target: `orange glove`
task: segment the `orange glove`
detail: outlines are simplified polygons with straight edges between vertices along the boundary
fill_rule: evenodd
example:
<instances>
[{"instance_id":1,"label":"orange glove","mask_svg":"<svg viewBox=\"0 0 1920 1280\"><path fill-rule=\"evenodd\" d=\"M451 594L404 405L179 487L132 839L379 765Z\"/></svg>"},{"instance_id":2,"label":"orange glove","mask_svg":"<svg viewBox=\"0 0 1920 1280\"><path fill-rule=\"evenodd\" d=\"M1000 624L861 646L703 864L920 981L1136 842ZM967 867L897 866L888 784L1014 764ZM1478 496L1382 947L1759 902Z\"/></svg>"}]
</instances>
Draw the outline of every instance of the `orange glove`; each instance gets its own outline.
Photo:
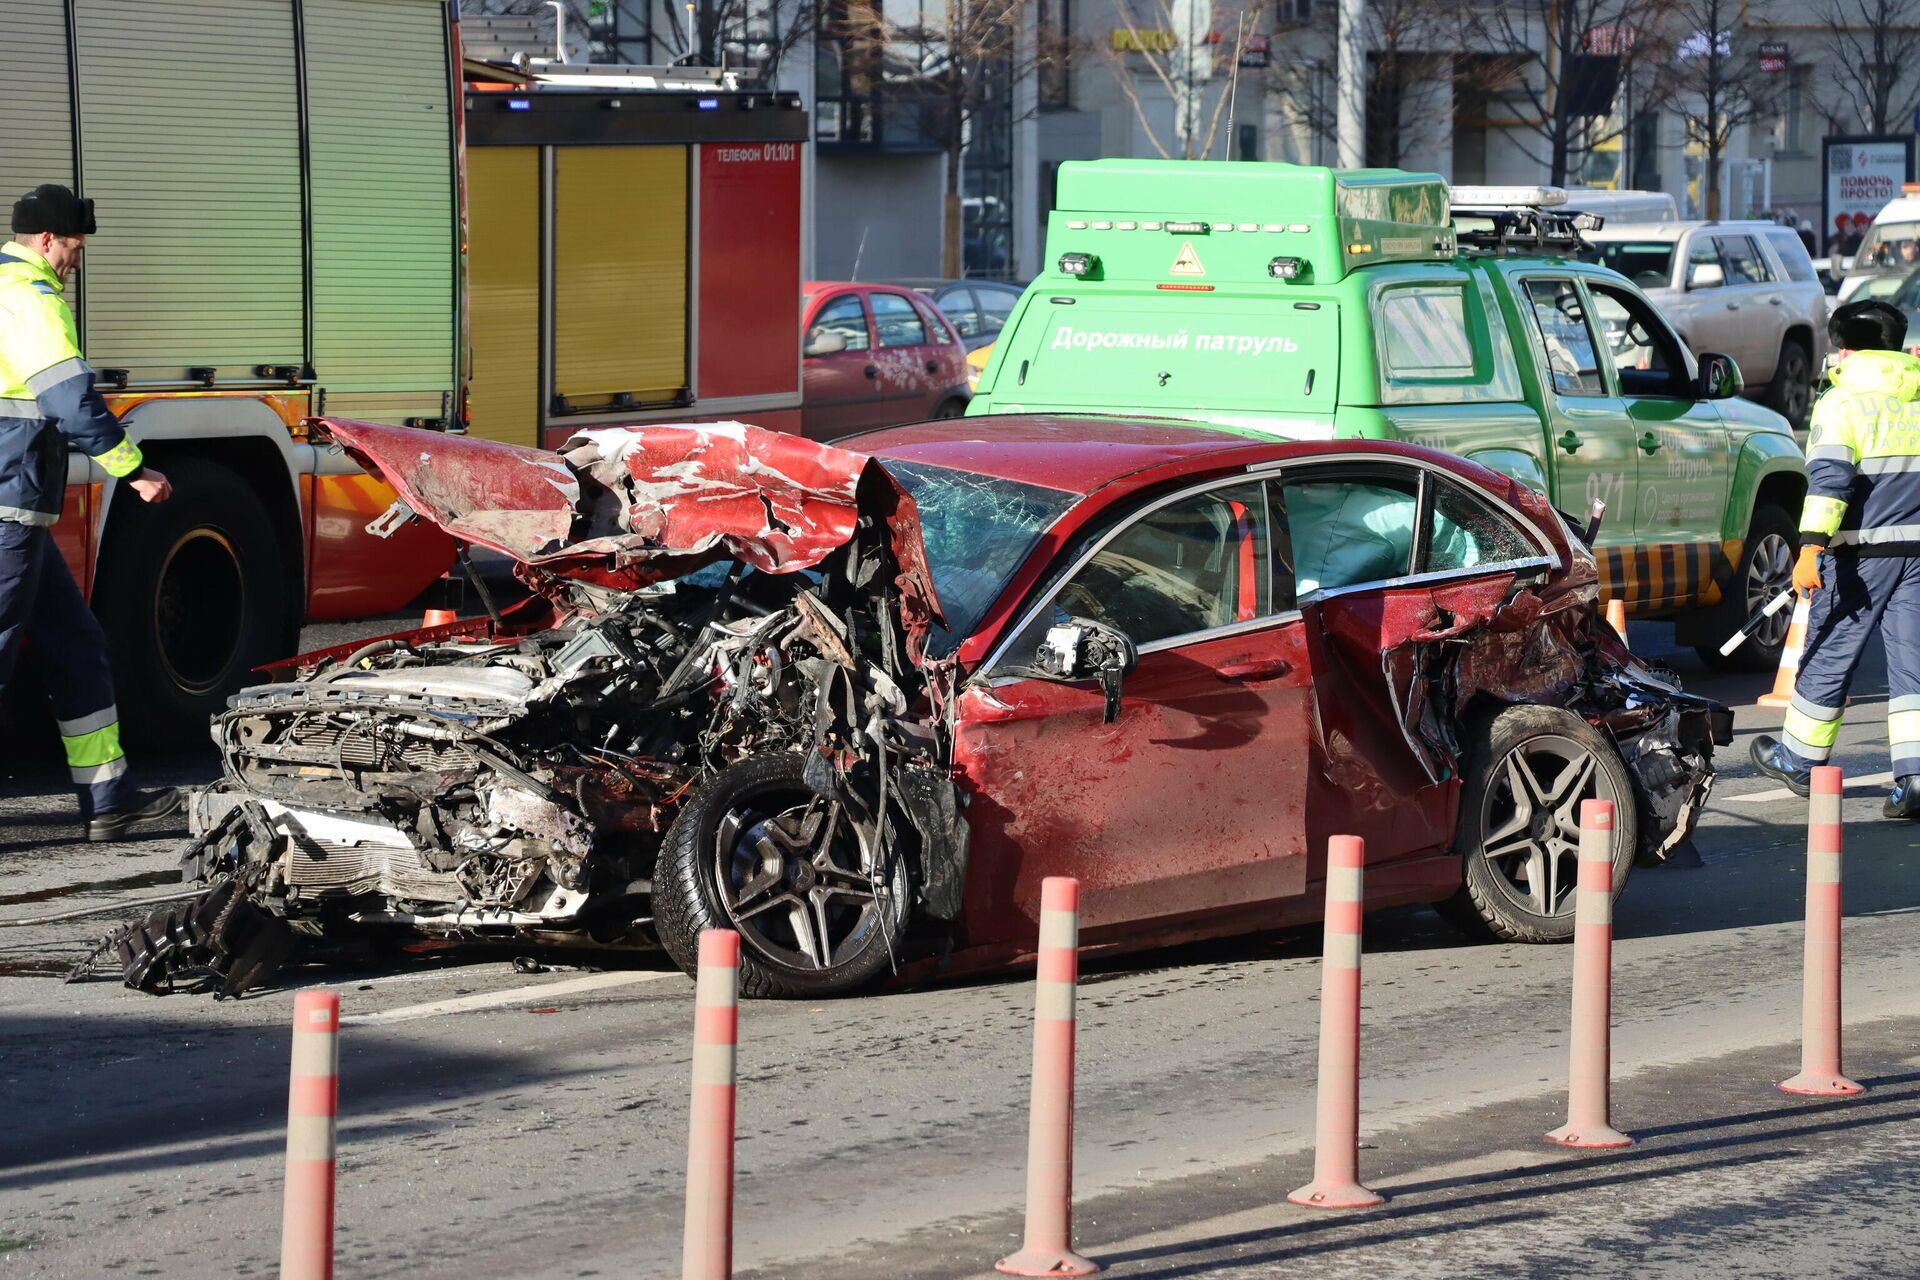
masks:
<instances>
[{"instance_id":1,"label":"orange glove","mask_svg":"<svg viewBox=\"0 0 1920 1280\"><path fill-rule=\"evenodd\" d=\"M1799 550L1792 576L1793 587L1802 594L1810 594L1822 587L1819 563L1819 556L1824 549L1816 546L1803 546Z\"/></svg>"}]
</instances>

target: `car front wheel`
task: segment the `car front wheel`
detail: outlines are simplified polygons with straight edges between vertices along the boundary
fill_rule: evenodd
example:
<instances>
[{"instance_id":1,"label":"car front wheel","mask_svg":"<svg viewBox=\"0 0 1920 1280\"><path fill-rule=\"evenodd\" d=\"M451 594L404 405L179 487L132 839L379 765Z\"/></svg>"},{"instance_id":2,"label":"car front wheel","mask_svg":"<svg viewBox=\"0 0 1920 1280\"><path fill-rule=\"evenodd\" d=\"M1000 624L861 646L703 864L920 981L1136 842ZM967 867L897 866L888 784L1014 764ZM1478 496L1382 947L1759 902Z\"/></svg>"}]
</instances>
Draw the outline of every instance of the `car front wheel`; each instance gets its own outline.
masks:
<instances>
[{"instance_id":1,"label":"car front wheel","mask_svg":"<svg viewBox=\"0 0 1920 1280\"><path fill-rule=\"evenodd\" d=\"M682 808L661 848L653 882L655 926L663 946L686 973L696 972L699 934L706 929L735 929L741 936L740 991L747 996L799 998L850 994L877 979L898 959L907 921L909 886L905 860L883 845L872 819L841 800L818 793L803 780L804 756L788 752L748 758L720 771Z\"/></svg>"},{"instance_id":2,"label":"car front wheel","mask_svg":"<svg viewBox=\"0 0 1920 1280\"><path fill-rule=\"evenodd\" d=\"M1631 780L1615 747L1605 735L1572 712L1551 706L1510 706L1480 720L1468 733L1456 846L1464 861L1462 890L1440 907L1443 915L1469 933L1507 941L1558 942L1573 937L1578 878L1579 813L1583 799L1611 800L1615 809L1612 856L1614 893L1623 887L1634 857L1638 829Z\"/></svg>"},{"instance_id":3,"label":"car front wheel","mask_svg":"<svg viewBox=\"0 0 1920 1280\"><path fill-rule=\"evenodd\" d=\"M1731 578L1722 588L1720 603L1707 611L1707 641L1694 646L1702 661L1711 668L1727 671L1764 672L1777 670L1792 618L1792 609L1784 608L1760 622L1751 637L1729 655L1720 654L1720 644L1742 628L1765 604L1790 588L1799 539L1795 520L1777 505L1757 506Z\"/></svg>"},{"instance_id":4,"label":"car front wheel","mask_svg":"<svg viewBox=\"0 0 1920 1280\"><path fill-rule=\"evenodd\" d=\"M1795 430L1804 430L1807 426L1812 404L1811 353L1799 339L1789 338L1783 341L1774 378L1768 390L1767 405L1786 418Z\"/></svg>"}]
</instances>

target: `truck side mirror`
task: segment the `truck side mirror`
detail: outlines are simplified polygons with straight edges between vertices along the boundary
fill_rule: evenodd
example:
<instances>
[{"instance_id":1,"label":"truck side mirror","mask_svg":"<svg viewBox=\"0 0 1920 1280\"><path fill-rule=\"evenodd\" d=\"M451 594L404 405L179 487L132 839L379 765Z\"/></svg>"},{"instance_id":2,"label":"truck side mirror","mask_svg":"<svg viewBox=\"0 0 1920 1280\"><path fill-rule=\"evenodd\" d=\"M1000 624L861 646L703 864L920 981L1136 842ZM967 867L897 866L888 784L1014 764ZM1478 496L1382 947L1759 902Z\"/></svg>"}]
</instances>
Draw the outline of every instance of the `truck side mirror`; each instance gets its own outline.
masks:
<instances>
[{"instance_id":1,"label":"truck side mirror","mask_svg":"<svg viewBox=\"0 0 1920 1280\"><path fill-rule=\"evenodd\" d=\"M1708 400L1732 398L1744 391L1744 382L1737 364L1731 356L1714 352L1703 352L1699 358L1699 398Z\"/></svg>"},{"instance_id":2,"label":"truck side mirror","mask_svg":"<svg viewBox=\"0 0 1920 1280\"><path fill-rule=\"evenodd\" d=\"M803 352L804 357L812 357L838 354L847 350L848 344L845 336L835 331L823 329L816 329L809 333Z\"/></svg>"},{"instance_id":3,"label":"truck side mirror","mask_svg":"<svg viewBox=\"0 0 1920 1280\"><path fill-rule=\"evenodd\" d=\"M1119 715L1123 677L1134 669L1138 660L1137 648L1126 634L1107 624L1075 617L1063 624L1050 627L1035 656L1033 668L1042 678L1063 682L1098 679L1105 697L1104 723L1114 723Z\"/></svg>"},{"instance_id":4,"label":"truck side mirror","mask_svg":"<svg viewBox=\"0 0 1920 1280\"><path fill-rule=\"evenodd\" d=\"M1692 267L1688 273L1686 287L1690 290L1722 287L1725 283L1724 269L1718 263L1707 263Z\"/></svg>"}]
</instances>

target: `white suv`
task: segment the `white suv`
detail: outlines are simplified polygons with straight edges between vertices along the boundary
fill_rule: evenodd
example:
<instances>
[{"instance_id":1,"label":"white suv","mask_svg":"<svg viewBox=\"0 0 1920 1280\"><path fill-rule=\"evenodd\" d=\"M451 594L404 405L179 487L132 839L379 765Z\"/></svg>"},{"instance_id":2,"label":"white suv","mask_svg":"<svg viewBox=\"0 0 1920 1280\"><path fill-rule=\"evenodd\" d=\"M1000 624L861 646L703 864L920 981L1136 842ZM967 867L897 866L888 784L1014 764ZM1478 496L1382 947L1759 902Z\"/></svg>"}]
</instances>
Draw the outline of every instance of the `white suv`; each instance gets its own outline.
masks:
<instances>
[{"instance_id":1,"label":"white suv","mask_svg":"<svg viewBox=\"0 0 1920 1280\"><path fill-rule=\"evenodd\" d=\"M1710 350L1734 356L1751 395L1787 417L1796 429L1804 429L1810 412L1814 380L1826 354L1827 298L1803 243L1792 229L1764 221L1613 224L1585 234L1600 262L1620 272L1642 288L1696 354Z\"/></svg>"}]
</instances>

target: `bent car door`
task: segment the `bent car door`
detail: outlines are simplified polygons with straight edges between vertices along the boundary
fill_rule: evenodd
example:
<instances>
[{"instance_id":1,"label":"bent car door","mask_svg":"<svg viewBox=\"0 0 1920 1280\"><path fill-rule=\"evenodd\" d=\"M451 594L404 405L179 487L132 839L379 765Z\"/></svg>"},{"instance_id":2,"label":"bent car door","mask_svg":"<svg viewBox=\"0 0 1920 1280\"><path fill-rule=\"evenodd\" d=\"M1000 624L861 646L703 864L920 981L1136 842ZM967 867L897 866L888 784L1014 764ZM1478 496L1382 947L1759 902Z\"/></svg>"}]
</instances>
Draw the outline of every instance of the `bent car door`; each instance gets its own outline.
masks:
<instances>
[{"instance_id":1,"label":"bent car door","mask_svg":"<svg viewBox=\"0 0 1920 1280\"><path fill-rule=\"evenodd\" d=\"M1441 887L1457 875L1457 859L1443 855L1452 842L1458 776L1453 708L1441 705L1444 690L1456 680L1470 688L1480 669L1448 669L1452 656L1476 656L1475 635L1500 624L1516 603L1519 575L1541 573L1554 562L1543 545L1465 484L1420 464L1374 459L1286 467L1273 507L1293 559L1276 570L1283 582L1290 574L1305 612L1326 763L1308 790L1308 846L1319 851L1330 834L1355 834L1366 840L1368 865L1431 858ZM1530 669L1494 672L1521 695L1526 681L1558 679L1564 673ZM1540 667L1542 655L1525 653L1522 661Z\"/></svg>"},{"instance_id":2,"label":"bent car door","mask_svg":"<svg viewBox=\"0 0 1920 1280\"><path fill-rule=\"evenodd\" d=\"M1266 485L1245 479L1161 497L1067 557L1008 642L961 695L955 733L956 766L970 782L973 847L965 907L973 941L1030 938L1043 876L1079 877L1083 926L1112 936L1139 922L1177 920L1303 893L1311 679L1299 614L1273 595ZM1101 622L1126 632L1139 648L1138 666L1126 679L1117 721L1106 723L1103 692L1095 682L1059 683L1037 677L1030 663L1048 627L1071 618Z\"/></svg>"}]
</instances>

